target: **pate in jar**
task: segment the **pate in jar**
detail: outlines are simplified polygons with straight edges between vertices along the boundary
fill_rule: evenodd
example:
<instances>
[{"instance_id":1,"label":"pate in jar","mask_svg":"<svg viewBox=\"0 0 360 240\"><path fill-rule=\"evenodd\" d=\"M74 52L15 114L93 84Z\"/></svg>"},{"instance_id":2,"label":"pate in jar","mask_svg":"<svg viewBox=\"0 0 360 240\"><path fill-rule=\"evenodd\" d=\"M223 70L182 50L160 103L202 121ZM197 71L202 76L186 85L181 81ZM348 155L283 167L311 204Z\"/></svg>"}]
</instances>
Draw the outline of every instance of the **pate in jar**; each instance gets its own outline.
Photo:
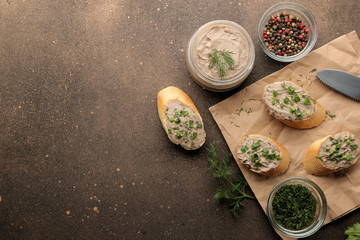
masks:
<instances>
[{"instance_id":1,"label":"pate in jar","mask_svg":"<svg viewBox=\"0 0 360 240\"><path fill-rule=\"evenodd\" d=\"M186 56L187 67L189 72L198 85L206 89L213 91L227 91L238 87L246 78L250 73L254 67L255 53L253 42L246 30L236 23L224 20L217 20L208 23L199 28L193 35L190 40L188 46Z\"/></svg>"}]
</instances>

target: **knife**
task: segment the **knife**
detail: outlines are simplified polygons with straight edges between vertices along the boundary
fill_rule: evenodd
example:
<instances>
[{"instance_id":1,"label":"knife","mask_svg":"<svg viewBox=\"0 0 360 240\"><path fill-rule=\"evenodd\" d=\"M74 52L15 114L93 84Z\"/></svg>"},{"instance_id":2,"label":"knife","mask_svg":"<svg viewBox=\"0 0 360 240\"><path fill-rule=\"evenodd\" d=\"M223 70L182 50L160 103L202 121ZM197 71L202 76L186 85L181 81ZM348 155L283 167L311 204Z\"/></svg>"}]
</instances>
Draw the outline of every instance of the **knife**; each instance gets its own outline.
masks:
<instances>
[{"instance_id":1,"label":"knife","mask_svg":"<svg viewBox=\"0 0 360 240\"><path fill-rule=\"evenodd\" d=\"M360 78L356 76L346 72L338 70L333 70L327 69L329 70L324 70L318 71L316 75L320 80L321 82L346 96L351 98L360 102Z\"/></svg>"}]
</instances>

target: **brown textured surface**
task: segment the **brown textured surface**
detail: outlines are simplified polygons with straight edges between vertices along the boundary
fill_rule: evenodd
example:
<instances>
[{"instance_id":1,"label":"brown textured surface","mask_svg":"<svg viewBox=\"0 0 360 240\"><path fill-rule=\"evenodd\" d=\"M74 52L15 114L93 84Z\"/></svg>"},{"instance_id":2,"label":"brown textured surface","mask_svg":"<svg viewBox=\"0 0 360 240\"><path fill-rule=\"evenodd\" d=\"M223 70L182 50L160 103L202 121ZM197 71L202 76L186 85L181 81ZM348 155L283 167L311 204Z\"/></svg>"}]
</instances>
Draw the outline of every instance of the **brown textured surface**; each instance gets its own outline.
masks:
<instances>
[{"instance_id":1,"label":"brown textured surface","mask_svg":"<svg viewBox=\"0 0 360 240\"><path fill-rule=\"evenodd\" d=\"M272 228L259 204L255 201L246 201L239 220L232 219L226 207L216 205L212 200L216 184L208 167L206 149L212 141L217 140L220 153L229 152L220 131L212 118L208 108L248 85L285 66L266 57L257 41L257 24L263 12L277 1L167 1L163 0L137 1L58 1L0 0L0 232L0 239L274 239L279 238ZM254 42L256 50L255 68L241 87L226 93L215 93L203 90L195 84L186 70L185 59L186 44L193 32L203 24L216 19L232 20L240 24L248 31ZM159 90L170 85L179 87L192 98L204 120L207 133L207 142L199 151L188 152L170 142L163 130L156 110L156 96ZM360 34L360 5L357 0L341 1L299 1L314 14L318 24L319 36L316 48L343 34L355 30ZM344 229L360 219L360 212L357 210L327 225L309 239L344 239Z\"/></svg>"}]
</instances>

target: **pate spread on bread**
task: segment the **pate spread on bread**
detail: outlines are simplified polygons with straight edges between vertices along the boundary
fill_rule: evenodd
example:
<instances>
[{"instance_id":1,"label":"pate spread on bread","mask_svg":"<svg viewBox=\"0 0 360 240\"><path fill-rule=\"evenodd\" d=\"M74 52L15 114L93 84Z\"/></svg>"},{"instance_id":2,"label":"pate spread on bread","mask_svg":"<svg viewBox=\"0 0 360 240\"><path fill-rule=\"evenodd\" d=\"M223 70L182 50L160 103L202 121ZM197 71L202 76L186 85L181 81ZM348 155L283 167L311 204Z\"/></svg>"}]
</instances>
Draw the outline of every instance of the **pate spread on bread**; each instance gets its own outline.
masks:
<instances>
[{"instance_id":1,"label":"pate spread on bread","mask_svg":"<svg viewBox=\"0 0 360 240\"><path fill-rule=\"evenodd\" d=\"M205 142L206 135L202 118L195 105L188 95L178 88L171 86L161 90L158 94L157 99L158 112L161 122L166 133L171 142L181 145L185 150L194 150L200 148Z\"/></svg>"},{"instance_id":2,"label":"pate spread on bread","mask_svg":"<svg viewBox=\"0 0 360 240\"><path fill-rule=\"evenodd\" d=\"M338 134L332 135L327 136L316 141L311 144L306 153L304 161L304 167L306 171L310 174L319 175L325 175L348 168L356 163L359 158L360 154L358 147L359 145L356 138L354 134L347 132L339 132Z\"/></svg>"},{"instance_id":3,"label":"pate spread on bread","mask_svg":"<svg viewBox=\"0 0 360 240\"><path fill-rule=\"evenodd\" d=\"M269 110L271 115L280 121L291 127L302 129L315 127L321 123L326 117L325 111L321 105L306 91L302 88L294 83L287 81L282 81L269 84L264 88L263 99Z\"/></svg>"},{"instance_id":4,"label":"pate spread on bread","mask_svg":"<svg viewBox=\"0 0 360 240\"><path fill-rule=\"evenodd\" d=\"M264 136L260 135L253 134L251 135L247 135L243 137L238 147L237 153L236 155L238 160L243 164L247 166L250 170L265 176L272 176L280 174L286 171L289 165L290 159L290 155L287 149L283 146L274 140Z\"/></svg>"}]
</instances>

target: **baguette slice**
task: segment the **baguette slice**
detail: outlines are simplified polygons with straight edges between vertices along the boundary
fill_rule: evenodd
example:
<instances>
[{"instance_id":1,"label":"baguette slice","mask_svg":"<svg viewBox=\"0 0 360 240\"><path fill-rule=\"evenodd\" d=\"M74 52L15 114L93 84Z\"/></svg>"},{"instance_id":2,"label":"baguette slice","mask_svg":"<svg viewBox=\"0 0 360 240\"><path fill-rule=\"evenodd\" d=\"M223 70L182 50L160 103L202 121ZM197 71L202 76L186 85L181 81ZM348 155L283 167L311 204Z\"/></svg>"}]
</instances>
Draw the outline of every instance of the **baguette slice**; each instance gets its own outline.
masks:
<instances>
[{"instance_id":1,"label":"baguette slice","mask_svg":"<svg viewBox=\"0 0 360 240\"><path fill-rule=\"evenodd\" d=\"M312 143L309 147L305 155L304 162L304 167L307 173L320 176L330 174L348 168L356 163L360 156L358 148L359 144L356 139L354 135L348 132L341 132L334 135L330 135L322 138Z\"/></svg>"},{"instance_id":2,"label":"baguette slice","mask_svg":"<svg viewBox=\"0 0 360 240\"><path fill-rule=\"evenodd\" d=\"M291 127L299 129L306 129L314 127L322 123L326 116L325 110L307 91L296 84L288 81L284 81L282 82L277 82L267 85L264 89L263 99L273 117L285 124Z\"/></svg>"},{"instance_id":3,"label":"baguette slice","mask_svg":"<svg viewBox=\"0 0 360 240\"><path fill-rule=\"evenodd\" d=\"M286 148L282 145L274 140L262 135L253 134L244 136L238 146L237 155L237 160L241 163L245 165L252 171L265 176L273 176L281 174L285 172L288 168L290 161L290 154Z\"/></svg>"},{"instance_id":4,"label":"baguette slice","mask_svg":"<svg viewBox=\"0 0 360 240\"><path fill-rule=\"evenodd\" d=\"M185 150L194 150L199 148L205 143L206 135L204 128L204 124L200 114L190 97L180 89L172 86L168 87L163 89L157 94L157 105L159 117L163 127L170 141L178 145L180 144Z\"/></svg>"}]
</instances>

